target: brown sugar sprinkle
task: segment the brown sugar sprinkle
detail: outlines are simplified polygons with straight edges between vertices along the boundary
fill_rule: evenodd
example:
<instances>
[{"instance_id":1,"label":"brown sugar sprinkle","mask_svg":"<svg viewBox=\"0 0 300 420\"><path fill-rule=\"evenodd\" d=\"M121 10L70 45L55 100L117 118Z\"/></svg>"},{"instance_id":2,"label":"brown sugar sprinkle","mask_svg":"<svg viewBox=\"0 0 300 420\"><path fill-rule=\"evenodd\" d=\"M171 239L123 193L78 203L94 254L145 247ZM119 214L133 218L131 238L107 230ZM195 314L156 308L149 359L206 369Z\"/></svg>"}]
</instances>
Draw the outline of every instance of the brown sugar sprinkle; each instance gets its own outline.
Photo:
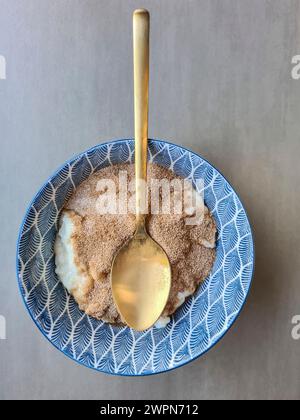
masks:
<instances>
[{"instance_id":1,"label":"brown sugar sprinkle","mask_svg":"<svg viewBox=\"0 0 300 420\"><path fill-rule=\"evenodd\" d=\"M134 165L116 165L104 168L91 176L79 186L65 207L75 223L75 231L72 236L76 265L88 274L89 280L87 290L81 298L75 296L81 309L91 316L112 323L120 323L121 319L114 304L111 291L109 274L114 256L119 248L135 233L135 216L131 214L122 215L98 214L97 209L97 200L101 192L97 186L98 181L102 179L110 179L116 183L118 193L119 171L127 171L129 183L134 180ZM172 285L169 300L164 312L165 316L172 314L177 308L180 301L178 293L192 294L198 286L211 272L215 259L216 226L213 217L205 207L204 219L200 225L190 226L186 224L186 214L149 214L146 219L147 228L150 234L163 248L167 254L172 268ZM158 165L148 163L148 180L153 179L181 179L172 172Z\"/></svg>"}]
</instances>

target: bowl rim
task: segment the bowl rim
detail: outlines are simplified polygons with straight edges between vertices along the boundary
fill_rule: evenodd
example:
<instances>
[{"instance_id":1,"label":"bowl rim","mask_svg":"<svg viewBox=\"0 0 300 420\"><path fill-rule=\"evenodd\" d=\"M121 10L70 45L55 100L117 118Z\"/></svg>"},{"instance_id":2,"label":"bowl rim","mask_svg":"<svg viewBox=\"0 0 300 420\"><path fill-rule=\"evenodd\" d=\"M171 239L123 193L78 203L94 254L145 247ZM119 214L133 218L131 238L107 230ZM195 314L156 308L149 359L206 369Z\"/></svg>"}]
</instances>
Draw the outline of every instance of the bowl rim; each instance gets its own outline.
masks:
<instances>
[{"instance_id":1,"label":"bowl rim","mask_svg":"<svg viewBox=\"0 0 300 420\"><path fill-rule=\"evenodd\" d=\"M34 318L25 300L24 294L22 290L19 271L19 252L20 242L23 230L25 224L32 206L36 200L42 193L46 185L67 165L71 163L75 160L78 160L88 153L90 153L102 146L108 146L114 144L119 144L129 142L133 142L134 138L124 138L122 139L114 139L102 142L84 151L74 155L57 168L47 179L37 191L27 206L18 233L16 251L16 273L18 286L22 299L24 305L34 323L43 336L53 346L63 354L79 365L97 372L106 374L111 376L124 377L137 377L157 375L170 372L182 367L195 361L203 356L217 345L231 329L239 317L249 297L255 271L256 254L253 230L248 214L240 198L235 189L223 174L212 164L206 159L196 152L188 148L171 142L166 140L154 138L149 138L148 141L155 143L162 143L171 146L178 147L184 151L193 154L201 159L209 165L218 173L219 173L228 184L239 201L242 207L250 229L250 234L253 251L252 268L249 285L243 302L239 310L229 323L228 327L206 350L192 358L171 368L156 372L149 372L134 374L104 371L92 366L87 365L73 357L65 351L59 348L46 334Z\"/></svg>"}]
</instances>

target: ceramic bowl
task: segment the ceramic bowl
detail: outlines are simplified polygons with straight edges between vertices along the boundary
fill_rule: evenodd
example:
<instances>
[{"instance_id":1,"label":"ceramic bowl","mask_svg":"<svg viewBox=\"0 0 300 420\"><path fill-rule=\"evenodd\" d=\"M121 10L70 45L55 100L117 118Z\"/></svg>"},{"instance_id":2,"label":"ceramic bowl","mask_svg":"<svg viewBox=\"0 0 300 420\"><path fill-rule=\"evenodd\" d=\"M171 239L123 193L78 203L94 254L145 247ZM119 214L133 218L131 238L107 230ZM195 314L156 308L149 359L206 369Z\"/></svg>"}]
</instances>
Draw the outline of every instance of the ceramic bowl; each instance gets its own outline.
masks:
<instances>
[{"instance_id":1,"label":"ceramic bowl","mask_svg":"<svg viewBox=\"0 0 300 420\"><path fill-rule=\"evenodd\" d=\"M99 145L77 156L64 164L43 186L31 202L21 226L17 248L17 273L20 290L27 308L32 318L44 336L58 349L78 363L105 373L121 375L145 375L161 373L181 366L201 356L215 345L226 333L238 316L245 302L251 283L254 266L254 249L251 228L244 208L239 198L227 180L209 163L200 156L182 147L163 141L149 140L149 160L172 170L177 174L191 180L204 179L204 198L206 204L213 214L218 227L217 256L212 273L199 288L195 295L191 297L177 311L167 326L162 329L152 328L142 333L134 331L127 327L117 327L96 320L84 314L56 276L53 247L58 225L60 211L76 187L92 173L106 166L133 161L134 155L134 140L118 140Z\"/></svg>"}]
</instances>

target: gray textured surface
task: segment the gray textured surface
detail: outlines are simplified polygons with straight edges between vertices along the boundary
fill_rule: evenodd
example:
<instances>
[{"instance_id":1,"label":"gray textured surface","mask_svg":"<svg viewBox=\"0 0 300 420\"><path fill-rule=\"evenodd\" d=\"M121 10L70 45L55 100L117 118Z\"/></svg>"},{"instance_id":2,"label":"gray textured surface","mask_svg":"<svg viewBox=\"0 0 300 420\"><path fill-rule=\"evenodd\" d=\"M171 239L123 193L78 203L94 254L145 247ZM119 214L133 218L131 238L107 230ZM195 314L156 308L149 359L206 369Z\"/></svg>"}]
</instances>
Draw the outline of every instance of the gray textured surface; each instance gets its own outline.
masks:
<instances>
[{"instance_id":1,"label":"gray textured surface","mask_svg":"<svg viewBox=\"0 0 300 420\"><path fill-rule=\"evenodd\" d=\"M291 57L300 53L300 0L153 0L149 1L109 0L0 0L0 53L7 59L7 81L0 80L0 124L1 258L0 313L7 318L7 341L0 341L0 398L88 398L99 399L168 398L205 399L300 398L300 343L291 339L291 317L300 312L300 246L299 241L300 215L300 138L300 81L291 80ZM224 173L236 188L248 210L255 232L257 252L257 269L249 300L239 320L219 345L201 359L179 370L160 376L145 378L124 378L111 377L80 367L60 353L43 338L25 311L16 285L14 261L17 232L27 204L44 180L64 161L76 153L104 140L133 136L131 27L132 9L147 5L152 13L151 86L150 136L168 139L191 148L206 157Z\"/></svg>"}]
</instances>

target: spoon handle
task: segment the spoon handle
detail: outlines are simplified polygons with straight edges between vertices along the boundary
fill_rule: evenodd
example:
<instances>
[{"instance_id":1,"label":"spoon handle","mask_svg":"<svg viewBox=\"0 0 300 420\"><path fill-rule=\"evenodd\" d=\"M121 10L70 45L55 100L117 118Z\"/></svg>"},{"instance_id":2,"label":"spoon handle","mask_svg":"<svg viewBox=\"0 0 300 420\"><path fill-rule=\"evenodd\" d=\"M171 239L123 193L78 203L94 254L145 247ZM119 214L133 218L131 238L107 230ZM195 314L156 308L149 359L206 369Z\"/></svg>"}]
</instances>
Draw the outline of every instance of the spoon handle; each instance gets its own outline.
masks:
<instances>
[{"instance_id":1,"label":"spoon handle","mask_svg":"<svg viewBox=\"0 0 300 420\"><path fill-rule=\"evenodd\" d=\"M147 154L148 132L148 102L149 80L149 35L150 19L149 12L144 9L137 9L133 15L133 45L134 67L134 107L135 129L135 166L136 188L136 216L137 230L144 229L145 214L147 170Z\"/></svg>"}]
</instances>

